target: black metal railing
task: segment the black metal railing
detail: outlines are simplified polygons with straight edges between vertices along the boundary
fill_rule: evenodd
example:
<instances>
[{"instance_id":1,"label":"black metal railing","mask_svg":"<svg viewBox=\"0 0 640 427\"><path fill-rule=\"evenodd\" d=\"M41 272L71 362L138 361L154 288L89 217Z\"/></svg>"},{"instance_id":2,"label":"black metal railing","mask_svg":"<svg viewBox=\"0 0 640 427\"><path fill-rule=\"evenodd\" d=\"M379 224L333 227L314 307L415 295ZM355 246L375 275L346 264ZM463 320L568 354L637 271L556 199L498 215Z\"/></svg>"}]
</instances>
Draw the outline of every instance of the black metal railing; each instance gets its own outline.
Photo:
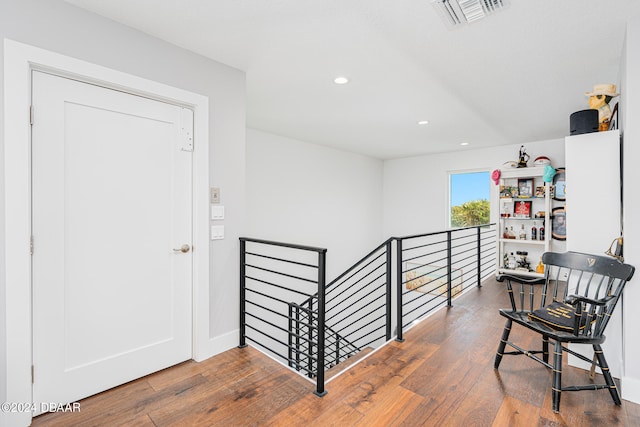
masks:
<instances>
[{"instance_id":1,"label":"black metal railing","mask_svg":"<svg viewBox=\"0 0 640 427\"><path fill-rule=\"evenodd\" d=\"M481 286L482 281L496 271L496 234L495 223L485 226L471 227L397 238L396 251L401 255L396 257L396 302L397 340L403 341L403 332L406 328L443 305L452 306L452 299L471 286Z\"/></svg>"},{"instance_id":2,"label":"black metal railing","mask_svg":"<svg viewBox=\"0 0 640 427\"><path fill-rule=\"evenodd\" d=\"M325 365L324 357L325 339L324 304L326 265L326 249L256 239L240 238L240 347L244 347L250 341L273 355L286 361L291 366L295 366L297 370L303 370L311 377L316 378L317 385L315 393L321 396L325 394L324 385L324 369L317 369ZM295 301L301 302L306 300L315 295L315 311L308 310L305 318L300 316L301 310L297 311L297 320L292 311L292 307L296 305ZM308 331L304 335L300 332L294 335L292 325L295 320L298 325L298 331L304 323Z\"/></svg>"},{"instance_id":3,"label":"black metal railing","mask_svg":"<svg viewBox=\"0 0 640 427\"><path fill-rule=\"evenodd\" d=\"M471 286L481 286L482 281L496 270L496 235L495 224L397 238L392 236L325 286L326 249L246 238L240 238L240 346L245 346L247 339L285 362L291 367L316 381L316 395L324 395L325 372L367 348L375 349L392 339L403 341L403 331L438 308L452 305L452 299Z\"/></svg>"}]
</instances>

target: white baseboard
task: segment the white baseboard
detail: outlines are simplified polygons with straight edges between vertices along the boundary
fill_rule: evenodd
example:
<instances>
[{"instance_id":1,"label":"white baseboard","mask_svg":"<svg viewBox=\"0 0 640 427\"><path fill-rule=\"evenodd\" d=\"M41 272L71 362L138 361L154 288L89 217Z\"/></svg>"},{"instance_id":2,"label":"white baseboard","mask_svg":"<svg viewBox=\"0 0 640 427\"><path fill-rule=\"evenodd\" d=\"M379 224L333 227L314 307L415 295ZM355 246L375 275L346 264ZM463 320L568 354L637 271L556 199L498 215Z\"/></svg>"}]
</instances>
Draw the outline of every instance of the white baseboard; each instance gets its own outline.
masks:
<instances>
[{"instance_id":1,"label":"white baseboard","mask_svg":"<svg viewBox=\"0 0 640 427\"><path fill-rule=\"evenodd\" d=\"M200 344L197 353L194 357L194 360L198 362L205 360L213 356L238 346L239 344L239 330L237 329L227 333L211 338L207 341Z\"/></svg>"},{"instance_id":2,"label":"white baseboard","mask_svg":"<svg viewBox=\"0 0 640 427\"><path fill-rule=\"evenodd\" d=\"M623 377L621 381L622 385L621 391L622 391L621 395L622 399L635 403L640 404L640 380L636 378L628 377Z\"/></svg>"}]
</instances>

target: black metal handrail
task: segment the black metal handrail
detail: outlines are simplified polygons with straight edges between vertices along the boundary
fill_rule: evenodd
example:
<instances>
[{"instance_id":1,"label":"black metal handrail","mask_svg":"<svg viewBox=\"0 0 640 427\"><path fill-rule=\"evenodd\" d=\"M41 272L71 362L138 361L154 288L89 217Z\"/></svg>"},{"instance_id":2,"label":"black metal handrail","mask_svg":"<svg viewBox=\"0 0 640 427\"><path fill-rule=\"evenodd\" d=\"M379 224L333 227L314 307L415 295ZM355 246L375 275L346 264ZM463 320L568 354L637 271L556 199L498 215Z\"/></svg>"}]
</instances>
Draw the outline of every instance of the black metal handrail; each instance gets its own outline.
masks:
<instances>
[{"instance_id":1,"label":"black metal handrail","mask_svg":"<svg viewBox=\"0 0 640 427\"><path fill-rule=\"evenodd\" d=\"M258 239L240 238L240 347L246 346L248 340L278 357L307 371L308 375L316 378L316 394L320 396L326 395L324 378L325 354L325 315L324 298L326 286L326 249L322 248ZM292 300L308 299L311 295L316 295L317 312L313 316L309 316L306 355L308 363L301 366L292 355L293 348L292 337L296 338L296 354L300 355L300 334L294 334L291 324L295 319L291 310Z\"/></svg>"},{"instance_id":2,"label":"black metal handrail","mask_svg":"<svg viewBox=\"0 0 640 427\"><path fill-rule=\"evenodd\" d=\"M409 236L397 239L396 250L399 255L396 259L396 308L397 340L402 342L404 329L443 305L451 307L453 298L473 285L480 287L483 280L495 271L496 259L495 223L484 226L475 226Z\"/></svg>"},{"instance_id":3,"label":"black metal handrail","mask_svg":"<svg viewBox=\"0 0 640 427\"><path fill-rule=\"evenodd\" d=\"M394 326L396 339L403 342L403 331L413 323L445 304L451 308L453 298L474 284L479 287L484 279L495 270L496 237L495 224L491 224L401 237L390 237L329 283L325 285L326 249L322 248L247 238L240 238L240 346L245 346L248 340L280 358L293 368L316 380L315 395L324 396L325 371L369 347L379 347L392 338ZM316 255L311 260L299 253ZM279 250L294 252L279 254ZM391 306L395 296L396 304ZM247 245L253 246L248 252Z\"/></svg>"}]
</instances>

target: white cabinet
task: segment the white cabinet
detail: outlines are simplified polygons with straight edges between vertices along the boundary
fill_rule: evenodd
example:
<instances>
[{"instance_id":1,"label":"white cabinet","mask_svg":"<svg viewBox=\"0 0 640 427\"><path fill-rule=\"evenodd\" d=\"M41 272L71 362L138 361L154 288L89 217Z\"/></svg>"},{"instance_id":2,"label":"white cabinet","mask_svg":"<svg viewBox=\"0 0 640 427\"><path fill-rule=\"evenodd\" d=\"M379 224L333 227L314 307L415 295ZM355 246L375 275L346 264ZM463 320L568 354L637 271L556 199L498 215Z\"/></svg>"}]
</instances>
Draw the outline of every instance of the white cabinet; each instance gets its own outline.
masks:
<instances>
[{"instance_id":1,"label":"white cabinet","mask_svg":"<svg viewBox=\"0 0 640 427\"><path fill-rule=\"evenodd\" d=\"M621 226L620 134L618 130L599 132L565 137L566 191L567 197L566 210L567 250L602 255L616 237L620 236ZM613 377L621 378L622 371L622 307L618 306L606 330L607 339L603 346ZM587 369L587 365L575 357L569 357L569 364Z\"/></svg>"},{"instance_id":2,"label":"white cabinet","mask_svg":"<svg viewBox=\"0 0 640 427\"><path fill-rule=\"evenodd\" d=\"M550 185L543 181L544 167L527 167L529 168L502 169L500 178L497 204L499 211L499 217L497 229L497 245L498 249L497 258L497 274L508 273L529 277L543 277L542 273L536 272L536 268L542 254L549 250L551 237L550 216ZM529 263L528 268L524 263L525 258Z\"/></svg>"},{"instance_id":3,"label":"white cabinet","mask_svg":"<svg viewBox=\"0 0 640 427\"><path fill-rule=\"evenodd\" d=\"M620 145L620 135L618 130L604 132L598 132L566 137L565 142L567 203L566 208L567 250L602 255L616 237L620 236L621 226Z\"/></svg>"}]
</instances>

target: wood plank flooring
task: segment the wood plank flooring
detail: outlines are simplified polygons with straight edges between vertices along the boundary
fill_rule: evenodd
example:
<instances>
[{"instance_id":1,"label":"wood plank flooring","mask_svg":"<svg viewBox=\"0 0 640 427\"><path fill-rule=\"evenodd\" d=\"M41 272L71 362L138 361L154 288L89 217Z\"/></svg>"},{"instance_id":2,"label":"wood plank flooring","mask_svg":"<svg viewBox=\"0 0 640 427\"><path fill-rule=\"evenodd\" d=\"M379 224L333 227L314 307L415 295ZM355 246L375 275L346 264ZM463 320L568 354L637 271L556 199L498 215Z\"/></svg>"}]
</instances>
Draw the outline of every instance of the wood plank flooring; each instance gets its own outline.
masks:
<instances>
[{"instance_id":1,"label":"wood plank flooring","mask_svg":"<svg viewBox=\"0 0 640 427\"><path fill-rule=\"evenodd\" d=\"M327 384L328 393L323 399L313 395L314 385L251 347L231 350L200 363L189 361L81 401L81 411L73 413L49 413L33 419L34 426L395 426L640 426L640 405L624 401L622 407L615 406L606 390L562 393L561 414L554 414L551 408L551 374L546 368L523 356L504 358L499 371L493 369L493 360L504 322L496 310L508 305L504 284L489 279L481 289L473 289L454 300L454 307L442 310L405 333L405 343L393 342ZM588 383L588 373L568 366L564 369L563 383ZM539 339L516 326L510 335L513 340L528 344Z\"/></svg>"}]
</instances>

